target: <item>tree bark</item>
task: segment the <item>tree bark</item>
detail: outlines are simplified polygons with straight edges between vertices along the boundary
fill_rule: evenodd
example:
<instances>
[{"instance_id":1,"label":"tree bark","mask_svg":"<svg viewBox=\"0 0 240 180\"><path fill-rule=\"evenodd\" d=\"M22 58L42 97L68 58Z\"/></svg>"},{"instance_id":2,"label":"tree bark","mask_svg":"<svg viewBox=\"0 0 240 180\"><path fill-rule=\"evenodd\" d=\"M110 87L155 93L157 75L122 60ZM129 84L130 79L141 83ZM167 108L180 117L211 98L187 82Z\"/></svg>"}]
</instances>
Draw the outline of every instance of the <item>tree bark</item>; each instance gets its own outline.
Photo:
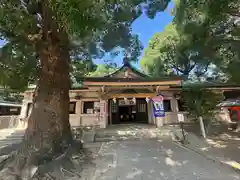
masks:
<instances>
[{"instance_id":1,"label":"tree bark","mask_svg":"<svg viewBox=\"0 0 240 180\"><path fill-rule=\"evenodd\" d=\"M60 28L56 21L55 17L52 11L48 6L48 0L44 0L40 3L42 20L42 37L43 43L36 45L36 51L39 58L41 66L40 71L39 78L34 96L34 99L32 111L28 121L28 126L25 135L24 140L30 143L34 148L41 149L49 149L56 150L68 145L72 139L69 121L69 99L70 79L69 72L70 70L69 65L70 61L68 36L64 30Z\"/></svg>"},{"instance_id":2,"label":"tree bark","mask_svg":"<svg viewBox=\"0 0 240 180\"><path fill-rule=\"evenodd\" d=\"M38 149L45 148L52 148L56 149L56 146L62 147L70 143L71 139L71 133L69 121L69 90L70 86L69 69L69 55L67 50L61 48L56 44L52 44L51 48L45 49L41 52L40 59L42 67L40 71L40 77L37 84L37 88L35 92L33 105L31 114L28 121L28 126L26 130L25 136L25 140L30 142L33 147Z\"/></svg>"},{"instance_id":3,"label":"tree bark","mask_svg":"<svg viewBox=\"0 0 240 180\"><path fill-rule=\"evenodd\" d=\"M55 41L54 36L51 37L52 41L38 52L41 64L40 75L34 95L33 100L32 110L28 120L28 124L21 147L11 154L12 154L3 167L0 176L4 177L8 177L22 179L31 179L41 171L37 169L39 166L51 161L65 151L72 143L72 135L69 120L69 91L70 87L69 66L69 55L68 48L66 48L57 41Z\"/></svg>"},{"instance_id":4,"label":"tree bark","mask_svg":"<svg viewBox=\"0 0 240 180\"><path fill-rule=\"evenodd\" d=\"M39 79L38 80L33 99L32 110L28 120L28 124L21 147L11 154L4 163L4 165L0 162L0 177L10 177L26 179L32 179L34 173L33 166L37 167L45 162L53 160L57 156L64 152L68 146L72 143L72 135L69 120L69 100L70 78L69 72L70 70L69 65L70 61L69 48L69 43L67 33L59 26L53 13L48 6L48 0L40 0L41 10L41 18L42 16L41 25L41 43L36 43L35 46L37 55L40 61Z\"/></svg>"}]
</instances>

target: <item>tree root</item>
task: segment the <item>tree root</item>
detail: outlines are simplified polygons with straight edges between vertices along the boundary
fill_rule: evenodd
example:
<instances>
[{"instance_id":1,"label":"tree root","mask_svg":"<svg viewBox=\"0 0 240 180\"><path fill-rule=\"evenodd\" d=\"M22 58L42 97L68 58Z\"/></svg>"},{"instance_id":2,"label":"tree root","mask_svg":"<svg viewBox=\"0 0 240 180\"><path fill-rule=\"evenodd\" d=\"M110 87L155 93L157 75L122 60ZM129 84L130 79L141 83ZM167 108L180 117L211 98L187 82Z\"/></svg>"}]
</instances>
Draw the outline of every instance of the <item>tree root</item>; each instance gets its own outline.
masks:
<instances>
[{"instance_id":1,"label":"tree root","mask_svg":"<svg viewBox=\"0 0 240 180\"><path fill-rule=\"evenodd\" d=\"M95 166L92 162L92 154L85 149L82 148L82 144L78 142L78 143L75 142L63 152L59 154L55 154L51 153L49 154L47 150L38 151L32 148L27 148L23 141L22 143L18 145L18 149L14 150L8 147L8 152L6 148L0 150L0 180L63 180L67 179L76 178L80 179L84 170L89 169L94 169Z\"/></svg>"}]
</instances>

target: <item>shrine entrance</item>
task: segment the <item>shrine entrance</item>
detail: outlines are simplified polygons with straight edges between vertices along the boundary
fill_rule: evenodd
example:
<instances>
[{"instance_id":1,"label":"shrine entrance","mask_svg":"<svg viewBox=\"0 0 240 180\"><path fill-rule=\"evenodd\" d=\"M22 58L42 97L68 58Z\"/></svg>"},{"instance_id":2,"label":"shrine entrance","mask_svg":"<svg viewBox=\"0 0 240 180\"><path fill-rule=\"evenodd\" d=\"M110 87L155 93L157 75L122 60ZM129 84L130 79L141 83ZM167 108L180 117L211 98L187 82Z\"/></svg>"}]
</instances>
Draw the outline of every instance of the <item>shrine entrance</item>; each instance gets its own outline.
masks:
<instances>
[{"instance_id":1,"label":"shrine entrance","mask_svg":"<svg viewBox=\"0 0 240 180\"><path fill-rule=\"evenodd\" d=\"M148 113L146 100L143 98L138 98L134 100L124 99L120 99L112 100L114 99L109 100L109 113L110 111L109 120L109 124L115 124L134 123L141 123L148 124Z\"/></svg>"},{"instance_id":2,"label":"shrine entrance","mask_svg":"<svg viewBox=\"0 0 240 180\"><path fill-rule=\"evenodd\" d=\"M119 113L120 123L127 123L136 122L136 102L134 102L131 100L123 101L125 100L119 100Z\"/></svg>"}]
</instances>

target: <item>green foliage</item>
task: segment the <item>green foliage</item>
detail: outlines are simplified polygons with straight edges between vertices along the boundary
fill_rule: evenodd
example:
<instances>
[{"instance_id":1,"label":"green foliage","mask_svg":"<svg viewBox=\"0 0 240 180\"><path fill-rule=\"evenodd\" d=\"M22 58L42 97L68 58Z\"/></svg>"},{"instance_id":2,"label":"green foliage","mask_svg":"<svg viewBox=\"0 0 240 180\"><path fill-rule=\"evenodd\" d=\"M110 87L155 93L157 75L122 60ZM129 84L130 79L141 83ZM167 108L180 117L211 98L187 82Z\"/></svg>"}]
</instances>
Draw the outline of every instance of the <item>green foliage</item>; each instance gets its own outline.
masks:
<instances>
[{"instance_id":1,"label":"green foliage","mask_svg":"<svg viewBox=\"0 0 240 180\"><path fill-rule=\"evenodd\" d=\"M239 44L240 46L240 25L239 21L240 15L239 11L240 5L239 0L221 0L217 1L213 0L206 1L202 0L197 1L191 0L181 0L177 1L177 5L175 8L175 16L174 23L176 23L179 32L184 35L189 37L195 43L199 53L210 59L216 65L222 70L231 81L239 83L240 82L237 73L235 66L239 65L238 61L240 56Z\"/></svg>"},{"instance_id":2,"label":"green foliage","mask_svg":"<svg viewBox=\"0 0 240 180\"><path fill-rule=\"evenodd\" d=\"M2 0L0 6L0 38L4 39L7 43L1 50L8 49L6 55L0 57L1 79L1 84L8 85L14 88L22 88L26 86L29 81L34 81L38 76L38 70L40 69L38 51L44 47L50 46L51 42L48 37L52 34L61 40L65 37L65 43L61 43L62 48L69 49L70 51L73 67L78 70L72 74L78 77L83 75L90 71L94 70L94 66L91 59L102 57L107 52L115 51L117 46L123 48L124 53L130 55L132 61L136 61L140 53L142 46L137 36L131 33L131 23L136 19L145 11L149 18L153 18L157 12L162 11L166 8L170 0L132 0L126 1L118 0L114 1L110 0L103 0L99 1L91 0L86 0L82 1L76 0L67 0L63 1L49 0L31 0L33 1L25 0L18 1L14 0ZM67 43L66 39L70 39L70 44ZM83 62L75 62L80 59ZM14 83L18 78L19 82Z\"/></svg>"},{"instance_id":3,"label":"green foliage","mask_svg":"<svg viewBox=\"0 0 240 180\"><path fill-rule=\"evenodd\" d=\"M91 61L93 60L73 60L72 63L72 73L71 73L74 78L75 78L77 82L80 82L82 77L86 76L90 73L95 71L97 67L97 65L96 65Z\"/></svg>"},{"instance_id":4,"label":"green foliage","mask_svg":"<svg viewBox=\"0 0 240 180\"><path fill-rule=\"evenodd\" d=\"M167 26L163 32L155 34L150 41L143 58L141 62L142 67L156 76L160 76L163 74L170 74L172 73L181 74L192 79L200 79L202 78L206 80L212 77L211 75L213 70L215 75L219 72L225 76L218 77L217 81L222 81L226 79L239 84L238 70L240 55L239 44L240 46L240 25L239 20L240 16L239 11L240 5L239 0L221 0L217 1L213 0L206 1L202 0L197 1L193 0L174 0L175 6L172 13L175 17L173 22Z\"/></svg>"},{"instance_id":5,"label":"green foliage","mask_svg":"<svg viewBox=\"0 0 240 180\"><path fill-rule=\"evenodd\" d=\"M163 32L155 34L149 42L148 46L144 53L144 57L141 60L141 65L146 71L151 72L153 76L160 76L165 74L169 75L170 74L175 74L182 75L188 77L192 73L198 77L204 74L207 70L210 63L209 59L199 55L198 51L195 47L194 43L188 39L190 38L182 34L178 31L174 23L169 23L171 24L167 25Z\"/></svg>"},{"instance_id":6,"label":"green foliage","mask_svg":"<svg viewBox=\"0 0 240 180\"><path fill-rule=\"evenodd\" d=\"M117 65L115 64L99 64L94 72L89 73L88 76L95 77L101 77L107 75L116 71L117 69Z\"/></svg>"},{"instance_id":7,"label":"green foliage","mask_svg":"<svg viewBox=\"0 0 240 180\"><path fill-rule=\"evenodd\" d=\"M3 46L1 50L0 67L0 85L4 86L8 86L12 89L23 91L28 85L28 83L33 82L36 78L39 65L35 54L30 47L24 44L12 44L15 42L8 42Z\"/></svg>"},{"instance_id":8,"label":"green foliage","mask_svg":"<svg viewBox=\"0 0 240 180\"><path fill-rule=\"evenodd\" d=\"M13 90L2 87L0 87L0 101L14 102L18 102L21 103L23 99L23 95L20 95L22 94Z\"/></svg>"},{"instance_id":9,"label":"green foliage","mask_svg":"<svg viewBox=\"0 0 240 180\"><path fill-rule=\"evenodd\" d=\"M206 89L206 85L202 84L187 84L183 89L181 96L185 106L190 114L190 116L197 118L200 116L205 117L210 117L215 109L217 104L221 102L224 98L223 94L219 91L215 91L210 89Z\"/></svg>"}]
</instances>

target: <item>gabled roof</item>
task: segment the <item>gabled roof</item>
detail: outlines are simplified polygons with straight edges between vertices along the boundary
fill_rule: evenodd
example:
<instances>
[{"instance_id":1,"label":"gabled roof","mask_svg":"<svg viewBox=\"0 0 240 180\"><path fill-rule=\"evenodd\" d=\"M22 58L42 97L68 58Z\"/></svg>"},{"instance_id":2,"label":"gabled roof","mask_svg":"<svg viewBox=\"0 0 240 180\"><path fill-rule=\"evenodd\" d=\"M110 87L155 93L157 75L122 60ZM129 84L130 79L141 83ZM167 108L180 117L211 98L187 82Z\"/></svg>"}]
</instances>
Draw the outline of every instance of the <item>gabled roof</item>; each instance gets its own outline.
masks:
<instances>
[{"instance_id":1,"label":"gabled roof","mask_svg":"<svg viewBox=\"0 0 240 180\"><path fill-rule=\"evenodd\" d=\"M153 78L141 72L132 66L129 62L125 60L123 65L121 68L114 72L108 75L101 77L84 77L81 79L85 82L90 82L92 83L97 82L95 83L103 82L107 82L111 83L112 82L120 83L127 82L125 83L150 82L155 82L176 81L182 81L183 79L183 77L177 76L169 76L158 78ZM85 84L87 83L82 83Z\"/></svg>"},{"instance_id":2,"label":"gabled roof","mask_svg":"<svg viewBox=\"0 0 240 180\"><path fill-rule=\"evenodd\" d=\"M140 78L123 78L107 77L87 77L83 78L83 81L94 82L144 82L142 81L146 82L150 82L165 81L176 81L181 80L179 81L183 80L183 78L178 76L169 76L171 77L154 78L149 78L151 77L139 79Z\"/></svg>"},{"instance_id":3,"label":"gabled roof","mask_svg":"<svg viewBox=\"0 0 240 180\"><path fill-rule=\"evenodd\" d=\"M127 78L122 75L126 75L123 73L127 72L131 73L135 75L135 78L149 78L149 76L141 72L135 68L127 61L126 60L121 68L120 68L116 71L108 75L104 76L104 78L114 77L123 78Z\"/></svg>"}]
</instances>

